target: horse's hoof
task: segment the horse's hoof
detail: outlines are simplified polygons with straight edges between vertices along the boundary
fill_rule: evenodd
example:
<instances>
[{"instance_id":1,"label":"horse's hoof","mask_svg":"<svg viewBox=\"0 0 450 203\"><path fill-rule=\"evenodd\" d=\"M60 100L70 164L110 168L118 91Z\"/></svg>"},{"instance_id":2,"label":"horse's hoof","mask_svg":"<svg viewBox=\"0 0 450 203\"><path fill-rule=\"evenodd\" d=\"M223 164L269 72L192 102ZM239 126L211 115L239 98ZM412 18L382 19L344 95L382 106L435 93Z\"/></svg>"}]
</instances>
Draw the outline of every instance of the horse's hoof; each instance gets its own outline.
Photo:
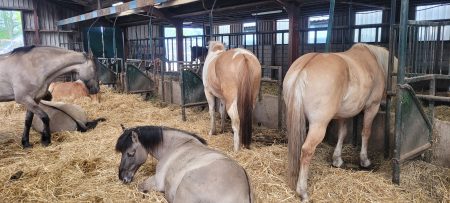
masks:
<instances>
[{"instance_id":1,"label":"horse's hoof","mask_svg":"<svg viewBox=\"0 0 450 203\"><path fill-rule=\"evenodd\" d=\"M361 168L365 169L369 169L373 167L372 162L371 164L370 160L366 159L368 160L362 161L364 160L361 160L360 165Z\"/></svg>"},{"instance_id":2,"label":"horse's hoof","mask_svg":"<svg viewBox=\"0 0 450 203\"><path fill-rule=\"evenodd\" d=\"M343 161L340 157L339 159L333 159L332 166L337 168L341 168L342 167L344 162Z\"/></svg>"},{"instance_id":3,"label":"horse's hoof","mask_svg":"<svg viewBox=\"0 0 450 203\"><path fill-rule=\"evenodd\" d=\"M28 142L26 143L22 143L23 148L25 149L32 148L33 145Z\"/></svg>"},{"instance_id":4,"label":"horse's hoof","mask_svg":"<svg viewBox=\"0 0 450 203\"><path fill-rule=\"evenodd\" d=\"M42 140L41 143L44 147L46 147L50 145L51 143L51 141L49 140Z\"/></svg>"}]
</instances>

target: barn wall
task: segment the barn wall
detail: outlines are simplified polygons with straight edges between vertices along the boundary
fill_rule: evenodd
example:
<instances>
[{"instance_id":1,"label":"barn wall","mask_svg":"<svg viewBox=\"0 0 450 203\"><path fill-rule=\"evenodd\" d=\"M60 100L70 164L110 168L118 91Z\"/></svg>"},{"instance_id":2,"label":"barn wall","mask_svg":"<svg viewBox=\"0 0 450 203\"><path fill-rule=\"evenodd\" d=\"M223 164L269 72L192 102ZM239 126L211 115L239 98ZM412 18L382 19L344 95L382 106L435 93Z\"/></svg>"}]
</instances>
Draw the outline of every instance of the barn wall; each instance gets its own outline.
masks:
<instances>
[{"instance_id":1,"label":"barn wall","mask_svg":"<svg viewBox=\"0 0 450 203\"><path fill-rule=\"evenodd\" d=\"M55 23L59 20L77 15L81 12L74 11L51 2L46 0L40 0L37 4L37 8L34 7L33 0L0 0L0 9L13 10L18 10L22 11L22 16L24 36L24 41L25 45L39 44L43 45L69 47L68 43L80 42L81 38L76 26L72 25L66 26L62 29L57 27ZM34 10L37 9L38 22L39 40L38 42L35 38L36 32L35 15Z\"/></svg>"}]
</instances>

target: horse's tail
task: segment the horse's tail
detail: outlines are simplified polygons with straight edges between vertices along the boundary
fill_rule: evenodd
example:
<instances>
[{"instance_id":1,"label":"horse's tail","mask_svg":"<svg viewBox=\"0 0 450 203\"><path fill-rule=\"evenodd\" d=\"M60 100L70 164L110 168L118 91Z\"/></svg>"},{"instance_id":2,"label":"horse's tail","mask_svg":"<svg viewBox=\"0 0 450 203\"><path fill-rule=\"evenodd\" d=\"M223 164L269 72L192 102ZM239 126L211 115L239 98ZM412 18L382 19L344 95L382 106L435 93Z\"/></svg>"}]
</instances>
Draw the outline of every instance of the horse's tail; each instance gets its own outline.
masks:
<instances>
[{"instance_id":1,"label":"horse's tail","mask_svg":"<svg viewBox=\"0 0 450 203\"><path fill-rule=\"evenodd\" d=\"M86 126L87 130L94 129L97 125L99 122L103 122L107 120L104 118L99 118L94 120L93 120L86 123Z\"/></svg>"},{"instance_id":2,"label":"horse's tail","mask_svg":"<svg viewBox=\"0 0 450 203\"><path fill-rule=\"evenodd\" d=\"M239 133L241 141L245 148L250 148L252 132L253 103L253 99L252 98L254 93L253 88L252 67L255 66L260 67L259 61L257 65L254 60L250 60L252 56L248 56L248 54L242 54L244 58L244 65L241 69L240 74L240 84L238 88L237 106L240 122L240 128Z\"/></svg>"},{"instance_id":3,"label":"horse's tail","mask_svg":"<svg viewBox=\"0 0 450 203\"><path fill-rule=\"evenodd\" d=\"M301 150L306 136L306 120L304 110L304 104L303 95L306 83L305 78L307 74L302 74L302 70L312 58L314 58L315 54L302 55L303 60L298 60L293 63L285 78L283 85L283 94L286 107L286 117L288 145L288 185L295 190L296 188L300 167Z\"/></svg>"}]
</instances>

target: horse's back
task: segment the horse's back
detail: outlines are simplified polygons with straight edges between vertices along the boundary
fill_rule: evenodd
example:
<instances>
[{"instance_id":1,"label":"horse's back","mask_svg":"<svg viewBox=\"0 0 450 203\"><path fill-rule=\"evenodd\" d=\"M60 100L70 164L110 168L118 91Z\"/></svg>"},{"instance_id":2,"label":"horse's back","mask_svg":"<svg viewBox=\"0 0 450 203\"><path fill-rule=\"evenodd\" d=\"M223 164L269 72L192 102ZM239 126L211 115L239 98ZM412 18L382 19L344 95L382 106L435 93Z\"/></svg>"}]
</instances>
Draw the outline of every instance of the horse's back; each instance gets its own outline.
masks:
<instances>
[{"instance_id":1,"label":"horse's back","mask_svg":"<svg viewBox=\"0 0 450 203\"><path fill-rule=\"evenodd\" d=\"M248 195L248 182L243 168L234 161L221 153L210 149L205 146L195 144L179 148L177 152L172 153L170 157L157 163L165 166L159 168L166 171L164 179L166 184L165 187L166 196L169 201L176 202L180 201L183 202L202 202L216 202L229 195L231 199L236 200L236 196L245 191ZM225 202L242 202L240 201L222 201Z\"/></svg>"},{"instance_id":2,"label":"horse's back","mask_svg":"<svg viewBox=\"0 0 450 203\"><path fill-rule=\"evenodd\" d=\"M91 97L87 88L82 81L77 81L73 82L59 82L53 83L49 86L49 90L52 94L53 98L56 100L60 100L64 98L69 98L73 99L85 97ZM95 96L94 99L95 101Z\"/></svg>"},{"instance_id":3,"label":"horse's back","mask_svg":"<svg viewBox=\"0 0 450 203\"><path fill-rule=\"evenodd\" d=\"M55 132L68 131L76 131L77 129L77 123L70 116L59 109L45 105L41 103L38 105L44 110L42 111L46 112L49 117L50 123L50 131L51 133ZM43 123L39 117L35 116L33 117L32 126L36 131L43 133L44 126Z\"/></svg>"},{"instance_id":4,"label":"horse's back","mask_svg":"<svg viewBox=\"0 0 450 203\"><path fill-rule=\"evenodd\" d=\"M173 202L221 202L225 203L244 202L251 202L251 191L247 176L243 168L238 165L237 163L230 159L220 159L206 166L192 170L186 174L179 186Z\"/></svg>"}]
</instances>

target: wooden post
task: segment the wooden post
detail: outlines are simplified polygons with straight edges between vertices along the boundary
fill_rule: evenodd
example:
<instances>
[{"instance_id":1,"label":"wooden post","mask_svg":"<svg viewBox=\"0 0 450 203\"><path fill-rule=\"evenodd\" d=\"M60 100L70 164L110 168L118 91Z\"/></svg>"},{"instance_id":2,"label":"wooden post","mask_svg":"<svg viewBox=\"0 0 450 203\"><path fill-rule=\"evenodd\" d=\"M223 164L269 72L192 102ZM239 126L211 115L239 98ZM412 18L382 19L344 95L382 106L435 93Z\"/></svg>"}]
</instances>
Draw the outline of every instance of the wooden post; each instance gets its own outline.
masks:
<instances>
[{"instance_id":1,"label":"wooden post","mask_svg":"<svg viewBox=\"0 0 450 203\"><path fill-rule=\"evenodd\" d=\"M177 57L177 61L182 61L184 60L183 45L183 22L182 20L178 20L174 22L174 25L176 29L176 37Z\"/></svg>"},{"instance_id":2,"label":"wooden post","mask_svg":"<svg viewBox=\"0 0 450 203\"><path fill-rule=\"evenodd\" d=\"M35 31L34 39L34 43L35 45L39 45L41 44L40 40L39 31L39 20L37 12L38 6L37 0L33 0L33 11L34 27L34 33Z\"/></svg>"},{"instance_id":3,"label":"wooden post","mask_svg":"<svg viewBox=\"0 0 450 203\"><path fill-rule=\"evenodd\" d=\"M288 14L289 20L289 34L288 55L288 66L282 67L283 69L283 79L285 75L290 66L299 56L299 17L300 9L297 3L289 2L286 6Z\"/></svg>"}]
</instances>

